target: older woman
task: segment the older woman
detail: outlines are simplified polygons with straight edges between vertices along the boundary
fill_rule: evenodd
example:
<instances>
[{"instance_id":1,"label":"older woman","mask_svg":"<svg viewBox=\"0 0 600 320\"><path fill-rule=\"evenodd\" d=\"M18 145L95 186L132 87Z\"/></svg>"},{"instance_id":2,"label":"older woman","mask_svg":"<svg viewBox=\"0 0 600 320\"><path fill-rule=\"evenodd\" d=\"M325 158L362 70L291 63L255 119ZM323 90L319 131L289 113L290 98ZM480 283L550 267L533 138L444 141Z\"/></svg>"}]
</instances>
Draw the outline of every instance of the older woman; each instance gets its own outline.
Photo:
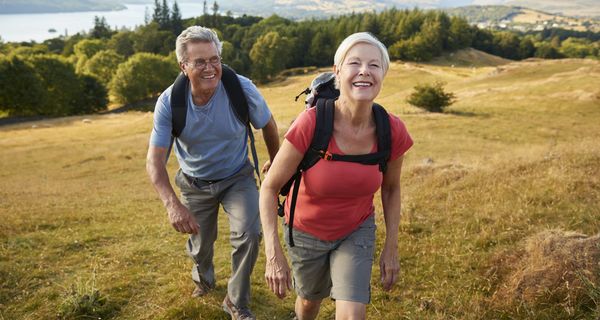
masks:
<instances>
[{"instance_id":1,"label":"older woman","mask_svg":"<svg viewBox=\"0 0 600 320\"><path fill-rule=\"evenodd\" d=\"M403 155L412 145L412 140L400 119L390 114L391 140L391 154L384 174L379 170L379 166L337 161L320 161L303 173L297 200L292 235L295 246L289 246L290 238L286 236L293 273L293 281L297 296L295 309L298 319L316 319L323 298L331 296L336 302L336 319L366 318L366 305L370 300L370 281L375 242L374 195L380 187L386 231L385 242L380 259L381 280L384 290L390 290L397 279L399 270L398 251L398 232L401 213L400 178ZM377 150L376 127L372 110L374 100L380 92L384 77L389 67L389 57L385 46L369 33L355 33L346 38L336 50L333 69L340 94L334 105L333 133L328 148L331 153L351 155L369 154ZM315 107L302 112L290 128L262 186L260 194L260 209L264 235L267 262L265 276L270 289L281 299L292 286L292 275L280 244L277 229L277 195L282 186L291 178L311 143L316 121ZM287 223L289 223L289 203L285 209Z\"/></svg>"}]
</instances>

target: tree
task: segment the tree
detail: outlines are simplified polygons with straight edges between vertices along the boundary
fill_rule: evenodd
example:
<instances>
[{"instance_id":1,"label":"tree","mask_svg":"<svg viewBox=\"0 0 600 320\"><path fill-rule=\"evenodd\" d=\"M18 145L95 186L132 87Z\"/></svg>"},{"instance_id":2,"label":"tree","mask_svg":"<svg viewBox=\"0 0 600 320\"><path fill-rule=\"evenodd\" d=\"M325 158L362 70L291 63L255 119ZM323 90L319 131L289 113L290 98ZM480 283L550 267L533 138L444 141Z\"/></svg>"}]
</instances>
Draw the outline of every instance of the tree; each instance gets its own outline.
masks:
<instances>
[{"instance_id":1,"label":"tree","mask_svg":"<svg viewBox=\"0 0 600 320\"><path fill-rule=\"evenodd\" d=\"M97 53L91 58L87 61L82 70L84 74L95 76L104 86L108 86L118 67L118 65L125 61L125 58L117 53L113 50L102 50Z\"/></svg>"},{"instance_id":2,"label":"tree","mask_svg":"<svg viewBox=\"0 0 600 320\"><path fill-rule=\"evenodd\" d=\"M74 49L74 53L77 59L76 68L77 73L81 73L85 64L86 64L88 60L98 52L107 48L105 42L99 39L84 39L75 44Z\"/></svg>"},{"instance_id":3,"label":"tree","mask_svg":"<svg viewBox=\"0 0 600 320\"><path fill-rule=\"evenodd\" d=\"M336 49L335 42L331 33L327 30L323 30L321 31L317 31L313 38L310 41L310 46L308 49L308 54L305 61L310 65L320 66L333 65L333 58Z\"/></svg>"},{"instance_id":4,"label":"tree","mask_svg":"<svg viewBox=\"0 0 600 320\"><path fill-rule=\"evenodd\" d=\"M499 32L494 34L493 41L493 48L492 53L499 56L506 58L515 60L520 58L519 53L520 40L517 35L511 32Z\"/></svg>"},{"instance_id":5,"label":"tree","mask_svg":"<svg viewBox=\"0 0 600 320\"><path fill-rule=\"evenodd\" d=\"M179 35L183 30L184 29L181 15L179 7L176 0L175 0L172 8L170 20L171 26L171 28L174 34Z\"/></svg>"},{"instance_id":6,"label":"tree","mask_svg":"<svg viewBox=\"0 0 600 320\"><path fill-rule=\"evenodd\" d=\"M212 24L214 27L218 27L219 25L217 15L218 17L219 7L219 6L216 0L213 3L212 9L213 13L213 20Z\"/></svg>"},{"instance_id":7,"label":"tree","mask_svg":"<svg viewBox=\"0 0 600 320\"><path fill-rule=\"evenodd\" d=\"M160 30L169 30L170 26L170 11L168 6L166 0L163 0L162 3L158 0L154 0L154 8L152 18L152 22L155 22L158 26Z\"/></svg>"},{"instance_id":8,"label":"tree","mask_svg":"<svg viewBox=\"0 0 600 320\"><path fill-rule=\"evenodd\" d=\"M115 97L116 101L122 103L131 103L153 97L169 86L173 81L179 71L168 59L155 54L147 53L136 53L125 62L120 64L109 86L111 95Z\"/></svg>"},{"instance_id":9,"label":"tree","mask_svg":"<svg viewBox=\"0 0 600 320\"><path fill-rule=\"evenodd\" d=\"M148 25L140 27L136 30L133 36L133 47L135 52L147 52L165 55L169 53L174 45L175 41L175 37L171 31L160 30L158 24L154 22Z\"/></svg>"},{"instance_id":10,"label":"tree","mask_svg":"<svg viewBox=\"0 0 600 320\"><path fill-rule=\"evenodd\" d=\"M104 16L100 17L96 16L94 16L94 26L90 33L90 37L97 39L106 39L110 38L113 32L111 30L109 25L108 25Z\"/></svg>"},{"instance_id":11,"label":"tree","mask_svg":"<svg viewBox=\"0 0 600 320\"><path fill-rule=\"evenodd\" d=\"M446 49L453 50L466 48L472 45L475 36L472 28L465 19L453 16L450 21L450 28L448 36L448 43L449 47Z\"/></svg>"},{"instance_id":12,"label":"tree","mask_svg":"<svg viewBox=\"0 0 600 320\"><path fill-rule=\"evenodd\" d=\"M79 107L74 114L86 114L101 111L106 109L108 102L108 94L106 86L99 82L97 78L87 75L78 75L78 77L81 87L82 94L78 98L78 105Z\"/></svg>"},{"instance_id":13,"label":"tree","mask_svg":"<svg viewBox=\"0 0 600 320\"><path fill-rule=\"evenodd\" d=\"M215 2L214 0L212 8L214 18L215 17L218 15L219 9L220 8L216 0Z\"/></svg>"},{"instance_id":14,"label":"tree","mask_svg":"<svg viewBox=\"0 0 600 320\"><path fill-rule=\"evenodd\" d=\"M531 36L526 36L521 39L519 46L519 51L518 49L520 59L526 59L534 56L535 52L535 46Z\"/></svg>"},{"instance_id":15,"label":"tree","mask_svg":"<svg viewBox=\"0 0 600 320\"><path fill-rule=\"evenodd\" d=\"M125 30L118 32L111 37L107 44L108 48L113 50L120 55L125 56L123 57L128 57L134 54L134 32Z\"/></svg>"},{"instance_id":16,"label":"tree","mask_svg":"<svg viewBox=\"0 0 600 320\"><path fill-rule=\"evenodd\" d=\"M558 49L554 47L551 43L547 42L541 42L537 44L536 43L536 48L535 57L546 59L557 59L562 58L562 56Z\"/></svg>"},{"instance_id":17,"label":"tree","mask_svg":"<svg viewBox=\"0 0 600 320\"><path fill-rule=\"evenodd\" d=\"M78 42L74 47L74 51L75 55L82 57L90 58L98 52L106 49L106 44L102 40L96 39L85 39Z\"/></svg>"},{"instance_id":18,"label":"tree","mask_svg":"<svg viewBox=\"0 0 600 320\"><path fill-rule=\"evenodd\" d=\"M22 116L39 114L41 106L45 98L46 92L39 74L31 63L16 55L11 55L10 57L4 56L0 56L0 89L0 110L7 111L9 115L13 116L18 115Z\"/></svg>"},{"instance_id":19,"label":"tree","mask_svg":"<svg viewBox=\"0 0 600 320\"><path fill-rule=\"evenodd\" d=\"M444 91L442 82L436 82L432 85L425 84L423 85L418 85L414 87L414 92L407 98L407 102L412 105L426 110L432 112L443 112L443 109L455 102L455 95L452 93L447 93Z\"/></svg>"},{"instance_id":20,"label":"tree","mask_svg":"<svg viewBox=\"0 0 600 320\"><path fill-rule=\"evenodd\" d=\"M583 58L591 56L594 56L594 51L590 41L586 39L579 39L570 37L561 42L561 46L559 52L563 55L570 58Z\"/></svg>"},{"instance_id":21,"label":"tree","mask_svg":"<svg viewBox=\"0 0 600 320\"><path fill-rule=\"evenodd\" d=\"M389 53L391 58L404 60L415 61L427 61L433 58L433 52L431 48L431 44L420 34L418 34L407 40L401 40L397 42L389 48Z\"/></svg>"},{"instance_id":22,"label":"tree","mask_svg":"<svg viewBox=\"0 0 600 320\"><path fill-rule=\"evenodd\" d=\"M269 79L277 73L285 68L288 60L291 46L291 43L288 38L280 36L278 32L271 31L258 38L250 52L250 57L253 64L253 74L260 82Z\"/></svg>"},{"instance_id":23,"label":"tree","mask_svg":"<svg viewBox=\"0 0 600 320\"><path fill-rule=\"evenodd\" d=\"M80 41L84 39L84 35L83 37L80 33L75 34L75 35L68 37L65 41L62 53L63 56L69 56L73 54L74 54L74 48L76 44Z\"/></svg>"},{"instance_id":24,"label":"tree","mask_svg":"<svg viewBox=\"0 0 600 320\"><path fill-rule=\"evenodd\" d=\"M77 109L79 108L78 101L82 93L82 88L73 65L64 58L56 55L40 55L36 56L32 56L29 60L40 75L42 79L42 84L46 91L45 99L42 104L42 107L38 114L43 115L52 115L57 116L68 115L77 113Z\"/></svg>"},{"instance_id":25,"label":"tree","mask_svg":"<svg viewBox=\"0 0 600 320\"><path fill-rule=\"evenodd\" d=\"M222 41L222 48L221 57L223 62L229 64L237 58L237 52L234 47L230 42L226 41Z\"/></svg>"},{"instance_id":26,"label":"tree","mask_svg":"<svg viewBox=\"0 0 600 320\"><path fill-rule=\"evenodd\" d=\"M42 44L35 44L37 45L29 46L19 46L11 50L11 54L15 55L26 56L41 55L49 53L48 47L46 45Z\"/></svg>"},{"instance_id":27,"label":"tree","mask_svg":"<svg viewBox=\"0 0 600 320\"><path fill-rule=\"evenodd\" d=\"M45 40L43 44L47 46L49 54L50 53L60 54L63 52L65 44L65 40L57 37L58 38L53 38Z\"/></svg>"}]
</instances>

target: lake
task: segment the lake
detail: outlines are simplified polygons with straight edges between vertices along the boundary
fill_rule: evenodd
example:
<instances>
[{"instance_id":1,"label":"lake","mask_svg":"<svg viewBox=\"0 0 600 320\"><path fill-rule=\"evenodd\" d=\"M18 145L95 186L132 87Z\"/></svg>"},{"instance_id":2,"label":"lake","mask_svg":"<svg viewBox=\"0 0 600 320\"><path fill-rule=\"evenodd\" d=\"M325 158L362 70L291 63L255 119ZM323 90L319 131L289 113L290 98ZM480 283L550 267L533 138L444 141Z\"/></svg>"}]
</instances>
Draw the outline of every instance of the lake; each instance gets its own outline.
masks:
<instances>
[{"instance_id":1,"label":"lake","mask_svg":"<svg viewBox=\"0 0 600 320\"><path fill-rule=\"evenodd\" d=\"M72 35L84 31L86 32L93 28L95 16L105 17L108 25L112 28L120 28L125 27L131 29L144 23L146 10L151 18L154 7L154 4L126 4L127 9L118 11L101 11L58 13L30 14L0 14L0 36L3 42L8 42L33 41L39 42L62 35ZM184 2L178 4L183 19L203 15L203 3L199 1L195 3ZM49 29L53 29L57 32L49 32Z\"/></svg>"}]
</instances>

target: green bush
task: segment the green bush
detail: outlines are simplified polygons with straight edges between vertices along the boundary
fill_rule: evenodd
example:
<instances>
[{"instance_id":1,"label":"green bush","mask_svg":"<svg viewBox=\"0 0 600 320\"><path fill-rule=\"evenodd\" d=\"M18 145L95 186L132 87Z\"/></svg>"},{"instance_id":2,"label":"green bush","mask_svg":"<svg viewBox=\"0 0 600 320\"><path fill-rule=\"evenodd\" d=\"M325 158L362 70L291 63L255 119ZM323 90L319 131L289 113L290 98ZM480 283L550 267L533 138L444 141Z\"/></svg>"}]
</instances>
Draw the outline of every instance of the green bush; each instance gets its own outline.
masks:
<instances>
[{"instance_id":1,"label":"green bush","mask_svg":"<svg viewBox=\"0 0 600 320\"><path fill-rule=\"evenodd\" d=\"M96 77L88 75L78 75L82 93L79 97L78 107L73 110L73 114L86 114L106 110L108 103L108 91L105 85L99 81Z\"/></svg>"},{"instance_id":2,"label":"green bush","mask_svg":"<svg viewBox=\"0 0 600 320\"><path fill-rule=\"evenodd\" d=\"M452 92L446 93L444 90L442 82L436 82L431 85L427 84L414 86L414 92L407 98L407 102L412 105L426 110L430 112L443 112L443 109L455 102L455 96Z\"/></svg>"},{"instance_id":3,"label":"green bush","mask_svg":"<svg viewBox=\"0 0 600 320\"><path fill-rule=\"evenodd\" d=\"M120 64L110 84L110 93L118 103L131 103L139 101L155 96L168 87L173 82L179 71L168 58L149 53L137 53L129 58L126 62Z\"/></svg>"},{"instance_id":4,"label":"green bush","mask_svg":"<svg viewBox=\"0 0 600 320\"><path fill-rule=\"evenodd\" d=\"M35 69L40 75L42 79L42 83L46 91L46 96L42 103L42 110L38 113L41 115L49 115L58 116L74 114L79 106L78 102L82 92L78 77L72 64L63 57L55 55L37 55L29 58Z\"/></svg>"},{"instance_id":5,"label":"green bush","mask_svg":"<svg viewBox=\"0 0 600 320\"><path fill-rule=\"evenodd\" d=\"M0 96L0 110L7 112L11 116L20 116L35 115L40 113L40 108L45 98L46 92L42 83L42 79L31 63L18 56L13 55L0 57Z\"/></svg>"},{"instance_id":6,"label":"green bush","mask_svg":"<svg viewBox=\"0 0 600 320\"><path fill-rule=\"evenodd\" d=\"M103 85L108 86L117 69L119 64L125 61L125 58L117 53L113 50L103 50L98 52L83 64L82 73L94 76L98 78Z\"/></svg>"}]
</instances>

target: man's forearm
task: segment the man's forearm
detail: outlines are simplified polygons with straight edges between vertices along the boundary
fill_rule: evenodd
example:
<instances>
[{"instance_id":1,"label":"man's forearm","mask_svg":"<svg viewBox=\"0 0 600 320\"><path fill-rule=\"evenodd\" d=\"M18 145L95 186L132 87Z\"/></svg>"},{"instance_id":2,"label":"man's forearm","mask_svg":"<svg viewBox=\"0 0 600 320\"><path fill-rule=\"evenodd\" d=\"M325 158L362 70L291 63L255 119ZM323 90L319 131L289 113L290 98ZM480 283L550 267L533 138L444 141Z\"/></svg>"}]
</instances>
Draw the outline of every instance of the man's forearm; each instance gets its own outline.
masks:
<instances>
[{"instance_id":1,"label":"man's forearm","mask_svg":"<svg viewBox=\"0 0 600 320\"><path fill-rule=\"evenodd\" d=\"M149 159L146 166L147 171L151 181L153 185L164 205L166 209L167 208L171 207L179 201L176 194L169 181L169 177L165 165L160 163L156 163L156 159Z\"/></svg>"},{"instance_id":2,"label":"man's forearm","mask_svg":"<svg viewBox=\"0 0 600 320\"><path fill-rule=\"evenodd\" d=\"M262 130L264 140L269 154L270 161L272 162L279 149L280 144L279 141L279 135L276 123L272 117L269 122Z\"/></svg>"}]
</instances>

